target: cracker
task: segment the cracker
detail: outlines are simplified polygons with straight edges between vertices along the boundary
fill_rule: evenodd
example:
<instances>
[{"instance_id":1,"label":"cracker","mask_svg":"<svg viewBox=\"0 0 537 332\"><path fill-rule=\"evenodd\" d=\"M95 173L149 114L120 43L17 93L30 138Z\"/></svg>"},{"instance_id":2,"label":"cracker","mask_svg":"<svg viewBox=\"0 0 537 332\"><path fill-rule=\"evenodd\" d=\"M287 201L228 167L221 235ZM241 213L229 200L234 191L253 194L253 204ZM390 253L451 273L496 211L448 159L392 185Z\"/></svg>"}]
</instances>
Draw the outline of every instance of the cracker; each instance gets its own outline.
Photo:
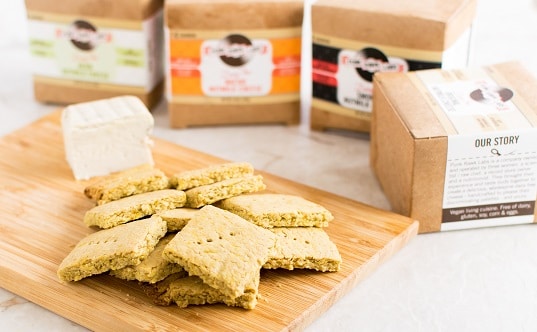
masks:
<instances>
[{"instance_id":1,"label":"cracker","mask_svg":"<svg viewBox=\"0 0 537 332\"><path fill-rule=\"evenodd\" d=\"M263 182L263 177L260 175L252 175L239 178L234 178L218 182L211 184L193 188L185 191L187 198L187 200L184 207L197 208L214 203L220 200L247 193L251 193L263 190L267 187Z\"/></svg>"},{"instance_id":2,"label":"cracker","mask_svg":"<svg viewBox=\"0 0 537 332\"><path fill-rule=\"evenodd\" d=\"M168 210L159 212L158 215L162 217L167 223L168 227L168 231L171 232L180 231L192 218L199 209L181 207L176 209Z\"/></svg>"},{"instance_id":3,"label":"cracker","mask_svg":"<svg viewBox=\"0 0 537 332\"><path fill-rule=\"evenodd\" d=\"M158 305L170 305L173 303L182 308L186 308L190 305L198 305L219 303L223 303L229 306L241 307L247 309L254 309L257 303L257 294L258 284L250 285L244 294L234 299L227 298L220 291L205 284L202 279L196 276L186 276L180 274L173 275L155 284L147 284L143 285L144 292ZM254 280L258 282L259 278Z\"/></svg>"},{"instance_id":4,"label":"cracker","mask_svg":"<svg viewBox=\"0 0 537 332\"><path fill-rule=\"evenodd\" d=\"M141 283L142 289L147 296L150 297L154 304L161 306L168 306L172 304L173 300L170 295L169 288L172 282L178 279L188 277L188 272L184 271L173 274L158 282L153 284L145 283Z\"/></svg>"},{"instance_id":5,"label":"cracker","mask_svg":"<svg viewBox=\"0 0 537 332\"><path fill-rule=\"evenodd\" d=\"M179 190L185 190L196 187L210 184L233 178L242 177L253 174L254 170L253 166L249 163L245 162L237 162L233 163L228 163L213 165L204 168L180 172L170 177L170 186Z\"/></svg>"},{"instance_id":6,"label":"cracker","mask_svg":"<svg viewBox=\"0 0 537 332\"><path fill-rule=\"evenodd\" d=\"M158 190L166 189L170 186L168 178L161 170L153 168L149 165L144 165L113 174L102 178L98 181L88 186L84 190L84 194L89 198L96 201L97 205L101 205L113 201L126 197L142 193Z\"/></svg>"},{"instance_id":7,"label":"cracker","mask_svg":"<svg viewBox=\"0 0 537 332\"><path fill-rule=\"evenodd\" d=\"M154 249L159 240L166 234L166 222L157 216L153 217L139 220L109 229L98 231L89 235L82 239L68 255L64 259L61 263L58 269L57 274L60 280L65 281L77 281L92 275L103 273L111 270L120 269L130 265L137 265L147 257Z\"/></svg>"},{"instance_id":8,"label":"cracker","mask_svg":"<svg viewBox=\"0 0 537 332\"><path fill-rule=\"evenodd\" d=\"M334 218L330 211L318 204L307 200L299 196L282 194L251 194L232 197L216 203L215 205L238 215L245 219L250 221L255 224L266 228L275 227L326 227Z\"/></svg>"},{"instance_id":9,"label":"cracker","mask_svg":"<svg viewBox=\"0 0 537 332\"><path fill-rule=\"evenodd\" d=\"M135 280L150 283L155 283L164 279L172 274L184 271L180 265L169 262L162 257L162 253L165 247L176 234L168 234L160 240L153 251L149 255L147 258L137 265L130 265L123 268L111 271L110 274L121 279L130 280Z\"/></svg>"},{"instance_id":10,"label":"cracker","mask_svg":"<svg viewBox=\"0 0 537 332\"><path fill-rule=\"evenodd\" d=\"M186 194L182 191L171 189L165 189L127 197L101 205L94 207L86 212L84 218L84 223L88 226L97 226L101 228L109 228L150 215L157 213L164 210L173 209L183 206L186 201Z\"/></svg>"},{"instance_id":11,"label":"cracker","mask_svg":"<svg viewBox=\"0 0 537 332\"><path fill-rule=\"evenodd\" d=\"M256 291L250 288L258 282L260 268L267 260L269 256L269 250L274 246L275 238L274 234L245 220L238 216L224 210L209 205L203 207L194 217L174 238L165 248L163 256L170 261L179 264L192 275L198 276L208 285L219 290L227 298L234 299L246 293Z\"/></svg>"},{"instance_id":12,"label":"cracker","mask_svg":"<svg viewBox=\"0 0 537 332\"><path fill-rule=\"evenodd\" d=\"M281 268L290 270L297 269L312 269L324 272L335 272L339 270L342 259L336 246L329 238L323 228L309 227L283 228L278 227L270 229L277 237L276 245L271 252L269 259L262 267L266 269L274 269Z\"/></svg>"}]
</instances>

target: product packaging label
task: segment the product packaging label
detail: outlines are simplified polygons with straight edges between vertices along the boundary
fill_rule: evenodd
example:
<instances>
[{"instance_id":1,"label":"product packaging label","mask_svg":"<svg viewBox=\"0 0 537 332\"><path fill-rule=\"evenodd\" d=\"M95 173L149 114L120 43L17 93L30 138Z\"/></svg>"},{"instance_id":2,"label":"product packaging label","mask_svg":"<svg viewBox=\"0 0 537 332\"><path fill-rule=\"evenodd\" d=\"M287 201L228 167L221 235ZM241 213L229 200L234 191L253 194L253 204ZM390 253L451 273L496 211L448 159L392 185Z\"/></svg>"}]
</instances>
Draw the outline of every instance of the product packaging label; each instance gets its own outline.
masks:
<instances>
[{"instance_id":1,"label":"product packaging label","mask_svg":"<svg viewBox=\"0 0 537 332\"><path fill-rule=\"evenodd\" d=\"M185 103L203 104L208 103L259 103L298 100L300 88L301 28L295 29L257 30L237 32L215 31L167 30L168 59L169 73L168 96L169 100Z\"/></svg>"},{"instance_id":2,"label":"product packaging label","mask_svg":"<svg viewBox=\"0 0 537 332\"><path fill-rule=\"evenodd\" d=\"M144 21L118 20L90 17L78 17L38 12L28 12L28 27L33 70L36 79L62 82L62 84L81 82L100 84L103 88L117 86L131 87L136 91L149 92L164 76L164 68L162 59L164 43L162 28L163 20L163 11L161 10Z\"/></svg>"},{"instance_id":3,"label":"product packaging label","mask_svg":"<svg viewBox=\"0 0 537 332\"><path fill-rule=\"evenodd\" d=\"M537 193L537 117L500 75L492 70L477 69L472 71L436 71L416 72L417 83L424 87L423 93L427 94L438 117L448 132L448 142L447 159L443 201L443 217L441 230L451 230L480 227L532 223L534 219L535 203Z\"/></svg>"},{"instance_id":4,"label":"product packaging label","mask_svg":"<svg viewBox=\"0 0 537 332\"><path fill-rule=\"evenodd\" d=\"M369 118L372 110L373 76L375 72L402 72L443 67L443 63L465 66L468 58L470 33L466 32L455 45L445 52L437 51L427 51L367 43L342 39L313 32L312 57L312 104L320 109L353 117L362 118Z\"/></svg>"}]
</instances>

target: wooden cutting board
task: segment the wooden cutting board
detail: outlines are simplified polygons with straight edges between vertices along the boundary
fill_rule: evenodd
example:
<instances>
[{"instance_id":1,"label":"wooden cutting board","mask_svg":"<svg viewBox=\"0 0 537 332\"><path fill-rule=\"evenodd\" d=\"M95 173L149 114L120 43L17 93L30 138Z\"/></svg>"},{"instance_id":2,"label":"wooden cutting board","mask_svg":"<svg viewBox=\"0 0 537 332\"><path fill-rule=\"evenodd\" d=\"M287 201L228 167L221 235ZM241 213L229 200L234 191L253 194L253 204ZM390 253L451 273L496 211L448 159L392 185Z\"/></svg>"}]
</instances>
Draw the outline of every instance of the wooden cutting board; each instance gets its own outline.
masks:
<instances>
[{"instance_id":1,"label":"wooden cutting board","mask_svg":"<svg viewBox=\"0 0 537 332\"><path fill-rule=\"evenodd\" d=\"M254 311L220 305L194 306L184 309L175 306L161 307L152 304L135 282L128 282L106 275L95 276L76 283L62 284L55 275L58 265L79 240L94 230L88 228L82 223L83 214L94 205L83 194L83 190L90 181L75 181L65 158L60 122L60 110L0 139L0 286L81 325L93 330L105 331L166 330L184 330L188 331L214 329L222 331L263 331L302 330L416 235L419 223L408 218L259 171L264 176L267 191L299 195L325 206L336 218L326 230L342 255L343 262L339 273L327 273L297 270L291 271L277 270L263 271L259 288L260 298ZM207 166L224 160L155 138L153 154L157 167L168 173Z\"/></svg>"}]
</instances>

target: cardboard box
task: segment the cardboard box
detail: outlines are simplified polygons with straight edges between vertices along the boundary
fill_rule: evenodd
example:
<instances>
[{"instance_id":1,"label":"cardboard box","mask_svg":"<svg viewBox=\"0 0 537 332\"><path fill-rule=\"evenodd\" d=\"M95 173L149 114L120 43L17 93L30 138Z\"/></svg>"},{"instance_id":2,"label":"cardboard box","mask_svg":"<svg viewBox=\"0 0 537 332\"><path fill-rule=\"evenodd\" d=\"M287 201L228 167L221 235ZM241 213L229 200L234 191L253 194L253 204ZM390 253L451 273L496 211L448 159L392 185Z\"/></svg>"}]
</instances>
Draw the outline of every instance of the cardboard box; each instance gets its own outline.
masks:
<instances>
[{"instance_id":1,"label":"cardboard box","mask_svg":"<svg viewBox=\"0 0 537 332\"><path fill-rule=\"evenodd\" d=\"M34 94L37 101L64 104L69 104L108 98L124 95L133 95L141 99L148 108L152 107L161 99L164 89L164 71L163 54L164 50L163 21L163 0L119 0L111 1L77 0L69 1L25 0L28 19L29 42L33 68Z\"/></svg>"},{"instance_id":2,"label":"cardboard box","mask_svg":"<svg viewBox=\"0 0 537 332\"><path fill-rule=\"evenodd\" d=\"M439 69L400 73L377 73L374 78L374 96L371 138L370 164L395 212L420 220L419 233L470 228L530 223L536 222L537 171L537 81L517 61L487 67L448 71Z\"/></svg>"},{"instance_id":3,"label":"cardboard box","mask_svg":"<svg viewBox=\"0 0 537 332\"><path fill-rule=\"evenodd\" d=\"M297 124L300 120L300 80L302 24L304 4L302 0L277 0L233 1L211 0L202 2L193 0L166 0L167 69L167 98L171 126L177 128L192 126L231 124L274 123Z\"/></svg>"},{"instance_id":4,"label":"cardboard box","mask_svg":"<svg viewBox=\"0 0 537 332\"><path fill-rule=\"evenodd\" d=\"M384 71L405 72L411 70L438 68L455 68L467 66L470 50L472 25L476 11L476 0L459 0L439 2L435 0L411 1L383 0L379 1L359 0L319 0L312 4L311 12L312 30L312 100L310 125L313 130L323 130L331 128L365 132L369 132L372 106L372 77L375 72Z\"/></svg>"}]
</instances>

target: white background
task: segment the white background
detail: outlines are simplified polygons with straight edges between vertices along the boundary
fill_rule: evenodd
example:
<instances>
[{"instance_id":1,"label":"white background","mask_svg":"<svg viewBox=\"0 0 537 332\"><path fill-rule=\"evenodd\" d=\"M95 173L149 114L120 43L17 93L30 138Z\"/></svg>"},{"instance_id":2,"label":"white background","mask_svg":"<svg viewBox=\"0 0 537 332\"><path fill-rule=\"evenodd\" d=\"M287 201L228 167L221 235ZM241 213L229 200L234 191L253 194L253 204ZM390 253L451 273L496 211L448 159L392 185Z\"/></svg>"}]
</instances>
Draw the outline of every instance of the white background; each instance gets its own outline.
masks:
<instances>
[{"instance_id":1,"label":"white background","mask_svg":"<svg viewBox=\"0 0 537 332\"><path fill-rule=\"evenodd\" d=\"M523 225L420 235L329 309L309 327L311 331L537 331L537 225ZM309 49L304 47L303 116L301 126L225 126L216 128L170 129L164 102L154 110L156 136L230 160L251 162L257 168L381 208L390 208L368 165L369 142L367 135L335 131L324 133L310 131L308 126L309 92ZM54 110L56 106L39 104L33 99L23 0L1 0L0 5L0 135L4 135ZM537 77L537 3L532 0L481 0L478 9L472 65L482 65L519 59ZM0 290L0 329L23 331L79 331L84 329L7 291Z\"/></svg>"}]
</instances>

